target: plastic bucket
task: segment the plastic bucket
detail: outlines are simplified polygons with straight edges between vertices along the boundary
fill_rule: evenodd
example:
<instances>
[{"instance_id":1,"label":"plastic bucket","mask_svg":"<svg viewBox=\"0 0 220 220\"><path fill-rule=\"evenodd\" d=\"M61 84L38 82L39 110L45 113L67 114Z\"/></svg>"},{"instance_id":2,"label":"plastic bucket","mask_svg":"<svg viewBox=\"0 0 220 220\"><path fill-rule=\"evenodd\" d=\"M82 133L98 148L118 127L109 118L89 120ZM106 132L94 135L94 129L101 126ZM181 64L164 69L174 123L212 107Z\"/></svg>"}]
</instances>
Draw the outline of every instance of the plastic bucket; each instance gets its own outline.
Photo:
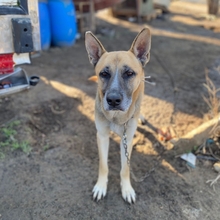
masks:
<instances>
[{"instance_id":1,"label":"plastic bucket","mask_svg":"<svg viewBox=\"0 0 220 220\"><path fill-rule=\"evenodd\" d=\"M77 32L77 28L76 17L75 8L72 0L49 0L48 2L49 10L51 25L51 35L52 45L57 46L72 46L75 42Z\"/></svg>"},{"instance_id":2,"label":"plastic bucket","mask_svg":"<svg viewBox=\"0 0 220 220\"><path fill-rule=\"evenodd\" d=\"M39 9L39 18L40 30L41 48L43 50L48 50L51 44L51 34L50 19L48 7L48 3L45 1L39 1L38 5Z\"/></svg>"}]
</instances>

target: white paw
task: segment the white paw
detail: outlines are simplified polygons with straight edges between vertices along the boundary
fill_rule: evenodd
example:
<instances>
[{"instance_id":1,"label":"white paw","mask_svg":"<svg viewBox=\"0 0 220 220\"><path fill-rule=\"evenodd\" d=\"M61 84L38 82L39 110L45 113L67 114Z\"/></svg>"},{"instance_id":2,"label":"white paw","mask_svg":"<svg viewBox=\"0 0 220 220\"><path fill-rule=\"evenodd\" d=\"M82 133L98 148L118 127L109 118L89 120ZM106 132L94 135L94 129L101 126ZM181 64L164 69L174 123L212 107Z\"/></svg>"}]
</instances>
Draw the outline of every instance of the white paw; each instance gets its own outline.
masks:
<instances>
[{"instance_id":1,"label":"white paw","mask_svg":"<svg viewBox=\"0 0 220 220\"><path fill-rule=\"evenodd\" d=\"M135 203L136 199L136 194L130 183L126 183L122 184L121 182L121 186L122 196L125 201L131 204L131 203Z\"/></svg>"},{"instance_id":2,"label":"white paw","mask_svg":"<svg viewBox=\"0 0 220 220\"><path fill-rule=\"evenodd\" d=\"M103 182L99 181L101 182L98 181L94 187L92 193L93 191L93 199L97 201L101 200L100 199L105 197L107 192L107 182Z\"/></svg>"}]
</instances>

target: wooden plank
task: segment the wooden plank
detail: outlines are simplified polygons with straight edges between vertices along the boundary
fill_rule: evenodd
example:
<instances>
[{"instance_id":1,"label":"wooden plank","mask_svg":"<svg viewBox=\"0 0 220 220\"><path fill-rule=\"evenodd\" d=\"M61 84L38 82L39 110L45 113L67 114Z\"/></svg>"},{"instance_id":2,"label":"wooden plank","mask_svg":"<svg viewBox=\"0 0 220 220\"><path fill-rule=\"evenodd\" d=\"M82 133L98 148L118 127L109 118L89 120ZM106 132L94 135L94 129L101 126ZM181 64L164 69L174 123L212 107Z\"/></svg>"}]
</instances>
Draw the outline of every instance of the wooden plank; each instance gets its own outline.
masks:
<instances>
[{"instance_id":1,"label":"wooden plank","mask_svg":"<svg viewBox=\"0 0 220 220\"><path fill-rule=\"evenodd\" d=\"M171 142L174 146L175 147L171 150L173 151L175 155L179 155L187 152L192 150L194 146L200 146L205 141L213 135L214 128L218 126L220 123L220 119L219 117L215 117L215 118L204 123L198 127L182 137L176 140L171 140Z\"/></svg>"}]
</instances>

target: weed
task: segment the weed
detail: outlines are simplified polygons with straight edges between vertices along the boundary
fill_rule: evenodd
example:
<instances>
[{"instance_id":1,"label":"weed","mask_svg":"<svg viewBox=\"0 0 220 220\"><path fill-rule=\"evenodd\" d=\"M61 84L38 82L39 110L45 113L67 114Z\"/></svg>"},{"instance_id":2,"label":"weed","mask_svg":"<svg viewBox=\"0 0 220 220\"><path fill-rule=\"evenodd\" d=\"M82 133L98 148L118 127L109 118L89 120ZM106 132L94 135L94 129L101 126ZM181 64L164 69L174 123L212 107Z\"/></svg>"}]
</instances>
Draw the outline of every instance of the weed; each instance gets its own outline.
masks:
<instances>
[{"instance_id":1,"label":"weed","mask_svg":"<svg viewBox=\"0 0 220 220\"><path fill-rule=\"evenodd\" d=\"M16 137L17 133L16 129L18 129L18 125L20 125L20 121L16 120L17 121L14 121L9 124L1 129L0 130L2 134L4 141L1 141L0 144L0 159L4 158L5 156L6 155L2 152L3 148L11 148L11 150L15 150L19 149L23 151L25 153L29 153L31 152L31 148L28 142L27 141L23 141L19 142Z\"/></svg>"},{"instance_id":2,"label":"weed","mask_svg":"<svg viewBox=\"0 0 220 220\"><path fill-rule=\"evenodd\" d=\"M5 154L1 152L0 153L0 159L4 159L5 158Z\"/></svg>"},{"instance_id":3,"label":"weed","mask_svg":"<svg viewBox=\"0 0 220 220\"><path fill-rule=\"evenodd\" d=\"M219 112L220 105L220 101L218 97L217 98L217 94L220 90L220 88L217 89L212 81L209 77L208 75L208 71L206 69L205 75L206 79L206 83L204 85L208 92L208 97L203 96L204 101L205 101L210 109L212 117L218 116Z\"/></svg>"},{"instance_id":4,"label":"weed","mask_svg":"<svg viewBox=\"0 0 220 220\"><path fill-rule=\"evenodd\" d=\"M12 129L13 128L2 128L2 131L5 137L9 137L8 138L17 134L17 131Z\"/></svg>"},{"instance_id":5,"label":"weed","mask_svg":"<svg viewBox=\"0 0 220 220\"><path fill-rule=\"evenodd\" d=\"M20 148L23 152L28 154L29 153L30 153L32 149L27 141L24 141L20 143Z\"/></svg>"},{"instance_id":6,"label":"weed","mask_svg":"<svg viewBox=\"0 0 220 220\"><path fill-rule=\"evenodd\" d=\"M47 151L49 149L49 145L47 145L49 144L45 145L43 149L45 150L43 151Z\"/></svg>"}]
</instances>

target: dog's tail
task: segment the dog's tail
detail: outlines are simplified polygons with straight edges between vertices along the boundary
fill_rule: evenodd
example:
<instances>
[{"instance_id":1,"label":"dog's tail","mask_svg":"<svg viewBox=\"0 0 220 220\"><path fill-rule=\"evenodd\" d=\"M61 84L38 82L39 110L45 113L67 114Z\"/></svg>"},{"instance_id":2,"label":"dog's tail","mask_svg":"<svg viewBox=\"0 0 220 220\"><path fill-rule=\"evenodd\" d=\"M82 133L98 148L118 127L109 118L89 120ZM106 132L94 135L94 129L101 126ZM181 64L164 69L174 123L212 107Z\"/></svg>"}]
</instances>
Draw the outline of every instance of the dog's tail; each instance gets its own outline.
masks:
<instances>
[{"instance_id":1,"label":"dog's tail","mask_svg":"<svg viewBox=\"0 0 220 220\"><path fill-rule=\"evenodd\" d=\"M90 77L87 79L89 80L97 83L98 81L98 79L96 75L94 75Z\"/></svg>"}]
</instances>

